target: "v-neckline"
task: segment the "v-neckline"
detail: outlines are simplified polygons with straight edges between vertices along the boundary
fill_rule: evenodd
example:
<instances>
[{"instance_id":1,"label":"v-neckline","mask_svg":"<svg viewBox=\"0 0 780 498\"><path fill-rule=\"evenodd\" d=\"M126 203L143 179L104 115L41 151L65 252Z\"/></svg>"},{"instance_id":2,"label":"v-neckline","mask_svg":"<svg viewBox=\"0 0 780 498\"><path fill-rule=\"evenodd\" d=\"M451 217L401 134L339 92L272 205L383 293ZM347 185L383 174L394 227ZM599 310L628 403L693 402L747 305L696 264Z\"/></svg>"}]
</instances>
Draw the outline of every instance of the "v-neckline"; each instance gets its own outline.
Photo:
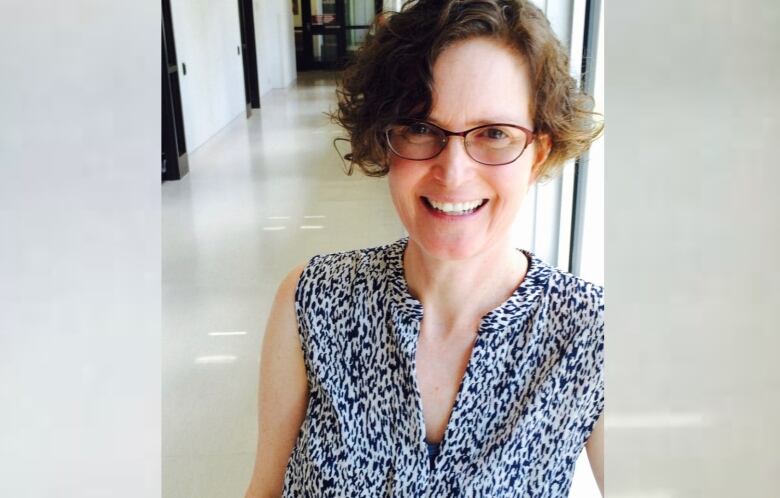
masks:
<instances>
[{"instance_id":1,"label":"v-neckline","mask_svg":"<svg viewBox=\"0 0 780 498\"><path fill-rule=\"evenodd\" d=\"M452 430L453 422L457 413L458 407L462 404L463 390L465 384L470 378L469 374L473 367L478 348L484 343L478 333L472 345L467 362L459 383L452 405L449 409L449 412L442 437L439 441L435 443L439 449L439 454L442 453L449 434ZM426 443L430 443L430 439L428 438L427 431L422 393L420 386L417 364L417 355L419 347L420 330L421 322L417 323L417 337L414 344L412 359L412 375L418 413L421 426L421 432Z\"/></svg>"},{"instance_id":2,"label":"v-neckline","mask_svg":"<svg viewBox=\"0 0 780 498\"><path fill-rule=\"evenodd\" d=\"M465 384L471 380L470 373L474 368L485 342L485 334L505 329L512 320L525 318L524 314L516 312L542 288L547 275L543 264L532 252L522 249L517 249L526 256L528 263L525 276L512 293L502 304L485 314L480 321L476 337L472 346L466 366L460 381L453 404L450 410L442 439L437 444L439 450L436 458L440 459L446 454L447 444L455 427L462 401ZM417 372L417 354L423 314L423 307L421 302L411 295L404 271L403 258L409 239L406 237L396 242L394 254L390 255L391 286L394 290L395 304L399 307L407 326L414 332L412 337L407 338L412 342L411 359L412 370L411 376L419 426L418 437L421 452L427 454L429 441L427 435L422 399Z\"/></svg>"}]
</instances>

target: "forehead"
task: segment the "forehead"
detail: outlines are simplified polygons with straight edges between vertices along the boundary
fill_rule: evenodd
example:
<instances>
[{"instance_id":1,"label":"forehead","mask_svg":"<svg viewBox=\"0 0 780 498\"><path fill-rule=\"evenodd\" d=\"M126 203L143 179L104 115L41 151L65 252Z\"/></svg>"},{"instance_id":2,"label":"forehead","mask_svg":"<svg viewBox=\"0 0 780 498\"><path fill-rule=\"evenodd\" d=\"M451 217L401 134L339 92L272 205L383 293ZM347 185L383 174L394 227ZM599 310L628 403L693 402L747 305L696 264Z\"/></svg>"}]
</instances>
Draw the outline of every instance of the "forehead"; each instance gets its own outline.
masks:
<instances>
[{"instance_id":1,"label":"forehead","mask_svg":"<svg viewBox=\"0 0 780 498\"><path fill-rule=\"evenodd\" d=\"M497 42L486 38L477 38L456 43L443 51L434 63L431 120L451 129L462 129L484 123L506 122L530 127L532 121L529 113L531 90L528 65L522 56Z\"/></svg>"}]
</instances>

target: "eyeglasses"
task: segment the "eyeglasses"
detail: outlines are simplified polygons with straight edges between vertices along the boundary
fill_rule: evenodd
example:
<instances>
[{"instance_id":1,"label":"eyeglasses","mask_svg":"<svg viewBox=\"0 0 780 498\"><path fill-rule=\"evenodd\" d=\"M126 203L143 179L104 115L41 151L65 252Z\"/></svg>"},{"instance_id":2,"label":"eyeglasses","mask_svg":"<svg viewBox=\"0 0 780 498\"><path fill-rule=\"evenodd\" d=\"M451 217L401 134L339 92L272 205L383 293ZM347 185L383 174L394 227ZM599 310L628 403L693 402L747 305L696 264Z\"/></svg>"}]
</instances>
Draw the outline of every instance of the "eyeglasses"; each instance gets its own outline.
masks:
<instances>
[{"instance_id":1,"label":"eyeglasses","mask_svg":"<svg viewBox=\"0 0 780 498\"><path fill-rule=\"evenodd\" d=\"M405 120L391 125L385 130L386 141L391 151L400 158L419 161L431 159L439 155L446 146L451 135L463 137L466 152L473 160L481 164L495 166L508 164L519 158L527 147L535 138L534 132L523 127L510 124L491 124L479 126L462 132L453 132L424 121Z\"/></svg>"}]
</instances>

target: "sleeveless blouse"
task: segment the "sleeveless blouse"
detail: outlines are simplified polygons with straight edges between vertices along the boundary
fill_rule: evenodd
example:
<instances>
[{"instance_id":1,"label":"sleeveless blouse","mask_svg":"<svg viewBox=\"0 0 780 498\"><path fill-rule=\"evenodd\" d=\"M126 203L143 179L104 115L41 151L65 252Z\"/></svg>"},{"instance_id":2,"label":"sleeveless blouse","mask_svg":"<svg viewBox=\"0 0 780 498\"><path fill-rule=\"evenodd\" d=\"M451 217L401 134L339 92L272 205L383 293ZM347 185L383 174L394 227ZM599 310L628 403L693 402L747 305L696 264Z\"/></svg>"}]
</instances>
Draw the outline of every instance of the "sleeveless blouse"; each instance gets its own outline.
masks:
<instances>
[{"instance_id":1,"label":"sleeveless blouse","mask_svg":"<svg viewBox=\"0 0 780 498\"><path fill-rule=\"evenodd\" d=\"M417 340L424 311L420 302L410 295L403 272L403 255L408 238L381 247L313 257L304 270L296 287L295 304L309 390L306 415L286 469L283 497L567 497L576 461L604 408L603 358L604 324L603 288L548 265L529 252L523 250L530 263L524 280L504 303L483 317L434 465L429 454L415 364Z\"/></svg>"}]
</instances>

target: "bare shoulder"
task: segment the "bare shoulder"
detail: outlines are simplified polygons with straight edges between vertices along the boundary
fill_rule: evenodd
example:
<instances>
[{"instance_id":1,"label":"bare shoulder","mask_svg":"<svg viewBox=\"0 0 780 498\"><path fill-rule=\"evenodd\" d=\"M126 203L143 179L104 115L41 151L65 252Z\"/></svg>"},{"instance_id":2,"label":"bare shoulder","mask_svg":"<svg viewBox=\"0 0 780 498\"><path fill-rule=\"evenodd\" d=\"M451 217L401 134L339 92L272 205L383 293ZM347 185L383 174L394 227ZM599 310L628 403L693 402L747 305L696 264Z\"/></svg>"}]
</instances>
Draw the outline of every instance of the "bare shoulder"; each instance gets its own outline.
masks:
<instances>
[{"instance_id":1,"label":"bare shoulder","mask_svg":"<svg viewBox=\"0 0 780 498\"><path fill-rule=\"evenodd\" d=\"M258 425L259 432L255 465L251 481L246 494L248 498L262 498L281 495L286 464L289 459L304 417L307 404L307 379L300 341L297 332L298 326L295 308L295 293L298 282L305 265L299 265L292 269L279 285L268 320L261 353L259 390Z\"/></svg>"},{"instance_id":2,"label":"bare shoulder","mask_svg":"<svg viewBox=\"0 0 780 498\"><path fill-rule=\"evenodd\" d=\"M279 339L283 336L289 339L293 336L297 336L297 319L295 309L295 295L297 286L302 273L305 267L304 263L293 268L282 280L277 289L267 324L264 344L267 344L275 339Z\"/></svg>"},{"instance_id":3,"label":"bare shoulder","mask_svg":"<svg viewBox=\"0 0 780 498\"><path fill-rule=\"evenodd\" d=\"M307 264L303 263L296 266L290 271L287 274L282 280L277 291L275 301L289 304L290 302L294 303L296 289L301 276Z\"/></svg>"}]
</instances>

